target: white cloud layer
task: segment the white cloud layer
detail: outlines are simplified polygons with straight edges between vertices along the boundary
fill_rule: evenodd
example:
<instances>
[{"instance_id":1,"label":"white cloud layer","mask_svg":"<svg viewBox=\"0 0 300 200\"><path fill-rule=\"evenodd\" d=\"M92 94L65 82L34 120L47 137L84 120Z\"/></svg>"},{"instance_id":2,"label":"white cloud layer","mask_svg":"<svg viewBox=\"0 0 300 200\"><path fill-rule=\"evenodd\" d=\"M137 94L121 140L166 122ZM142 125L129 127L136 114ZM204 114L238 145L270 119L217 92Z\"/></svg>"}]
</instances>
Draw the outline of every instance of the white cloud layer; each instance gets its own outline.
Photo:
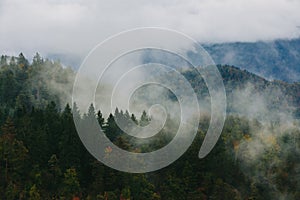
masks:
<instances>
[{"instance_id":1,"label":"white cloud layer","mask_svg":"<svg viewBox=\"0 0 300 200\"><path fill-rule=\"evenodd\" d=\"M0 0L0 53L11 53L16 54L22 51L29 56L38 51L43 54L56 53L73 54L83 56L98 43L111 35L127 29L145 26L165 27L183 32L202 42L219 42L242 41L270 40L278 38L292 38L300 36L300 0L191 0L187 1L181 0L131 0L127 1L121 0L44 0Z\"/></svg>"}]
</instances>

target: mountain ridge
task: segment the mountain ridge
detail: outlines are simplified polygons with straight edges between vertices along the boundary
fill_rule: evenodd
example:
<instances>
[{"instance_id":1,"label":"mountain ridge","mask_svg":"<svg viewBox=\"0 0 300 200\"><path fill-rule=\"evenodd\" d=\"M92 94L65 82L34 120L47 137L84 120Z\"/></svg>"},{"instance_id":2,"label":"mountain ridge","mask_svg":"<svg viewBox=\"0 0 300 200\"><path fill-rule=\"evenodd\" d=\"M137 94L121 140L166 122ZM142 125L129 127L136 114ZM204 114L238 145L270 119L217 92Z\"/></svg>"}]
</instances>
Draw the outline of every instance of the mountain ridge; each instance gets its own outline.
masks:
<instances>
[{"instance_id":1,"label":"mountain ridge","mask_svg":"<svg viewBox=\"0 0 300 200\"><path fill-rule=\"evenodd\" d=\"M280 39L272 41L244 42L223 43L217 44L201 44L204 48L210 55L215 62L217 64L238 66L243 69L246 69L251 72L259 75L271 80L275 79L282 80L289 82L300 82L300 38L295 39Z\"/></svg>"}]
</instances>

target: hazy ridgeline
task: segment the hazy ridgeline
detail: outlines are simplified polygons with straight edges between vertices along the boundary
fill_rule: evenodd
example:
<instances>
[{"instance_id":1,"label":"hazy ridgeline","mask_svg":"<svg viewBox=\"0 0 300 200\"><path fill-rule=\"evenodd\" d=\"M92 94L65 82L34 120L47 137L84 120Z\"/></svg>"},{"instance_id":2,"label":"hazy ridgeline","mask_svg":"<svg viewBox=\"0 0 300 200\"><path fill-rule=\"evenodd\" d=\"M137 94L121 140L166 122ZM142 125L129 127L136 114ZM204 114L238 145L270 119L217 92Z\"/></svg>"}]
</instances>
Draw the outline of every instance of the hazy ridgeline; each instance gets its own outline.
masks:
<instances>
[{"instance_id":1,"label":"hazy ridgeline","mask_svg":"<svg viewBox=\"0 0 300 200\"><path fill-rule=\"evenodd\" d=\"M18 57L1 56L0 66L0 124L2 128L0 138L0 173L1 181L0 196L4 199L28 199L35 195L43 199L62 196L69 197L76 195L86 199L104 199L107 194L111 200L121 196L136 199L242 199L300 199L300 181L300 133L299 129L300 105L300 84L277 81L269 81L243 70L229 66L218 66L223 79L227 95L227 117L221 138L212 152L202 160L197 159L198 152L210 120L210 100L208 90L201 76L193 70L181 69L182 73L191 84L199 98L200 110L202 118L199 124L199 131L192 146L178 161L161 171L144 174L130 174L118 172L103 166L88 154L77 136L73 121L72 112L76 112L84 120L95 115L108 138L123 149L134 152L148 152L162 147L171 140L177 128L179 109L177 100L172 91L159 87L147 86L133 94L130 104L130 112L125 111L125 105L120 105L118 111L110 105L90 106L88 110L66 106L71 101L73 81L75 77L75 72L56 61L45 60L37 54L30 63L21 53ZM170 114L163 130L149 140L130 137L116 126L115 118L133 119L135 123L143 126L159 115L143 113L156 99L175 114ZM105 95L111 86L98 88L101 95ZM122 100L122 93L118 98ZM159 78L160 74L154 74ZM89 106L92 102L86 102Z\"/></svg>"},{"instance_id":2,"label":"hazy ridgeline","mask_svg":"<svg viewBox=\"0 0 300 200\"><path fill-rule=\"evenodd\" d=\"M246 69L251 72L255 73L267 78L269 80L277 79L282 80L289 82L299 82L299 63L300 41L299 37L294 39L280 39L267 41L245 42L219 43L221 44L204 44L205 48L216 62L221 64L224 63L231 65L238 66L239 68Z\"/></svg>"}]
</instances>

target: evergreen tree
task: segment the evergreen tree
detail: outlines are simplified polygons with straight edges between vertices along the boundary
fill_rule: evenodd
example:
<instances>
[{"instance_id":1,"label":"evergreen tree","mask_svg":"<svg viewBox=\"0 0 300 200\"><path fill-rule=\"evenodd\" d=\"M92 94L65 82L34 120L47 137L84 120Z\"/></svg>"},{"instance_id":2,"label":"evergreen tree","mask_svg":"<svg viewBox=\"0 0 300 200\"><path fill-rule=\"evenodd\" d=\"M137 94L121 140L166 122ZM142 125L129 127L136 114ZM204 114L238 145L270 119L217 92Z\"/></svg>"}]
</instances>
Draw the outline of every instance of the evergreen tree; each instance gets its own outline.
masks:
<instances>
[{"instance_id":1,"label":"evergreen tree","mask_svg":"<svg viewBox=\"0 0 300 200\"><path fill-rule=\"evenodd\" d=\"M13 67L17 65L16 60L16 59L13 55L10 59L9 65L11 66L9 67Z\"/></svg>"},{"instance_id":2,"label":"evergreen tree","mask_svg":"<svg viewBox=\"0 0 300 200\"><path fill-rule=\"evenodd\" d=\"M24 53L20 53L17 59L17 65L22 69L26 70L28 68L29 64L28 60L27 60L23 54Z\"/></svg>"},{"instance_id":3,"label":"evergreen tree","mask_svg":"<svg viewBox=\"0 0 300 200\"><path fill-rule=\"evenodd\" d=\"M29 200L41 200L41 197L39 192L36 186L37 185L33 185L30 189L29 194Z\"/></svg>"},{"instance_id":4,"label":"evergreen tree","mask_svg":"<svg viewBox=\"0 0 300 200\"><path fill-rule=\"evenodd\" d=\"M116 124L114 116L111 114L110 114L107 120L107 122L104 128L104 132L105 130L106 135L111 141L115 141L115 140L121 133L121 132L117 124Z\"/></svg>"},{"instance_id":5,"label":"evergreen tree","mask_svg":"<svg viewBox=\"0 0 300 200\"><path fill-rule=\"evenodd\" d=\"M43 186L50 194L54 194L57 193L59 188L61 184L61 177L62 173L57 156L55 155L56 154L52 155L48 161L46 171L43 177Z\"/></svg>"},{"instance_id":6,"label":"evergreen tree","mask_svg":"<svg viewBox=\"0 0 300 200\"><path fill-rule=\"evenodd\" d=\"M158 195L155 195L155 189L154 185L149 182L146 178L144 174L136 174L138 175L133 175L131 178L130 186L133 199L155 199L154 197Z\"/></svg>"},{"instance_id":7,"label":"evergreen tree","mask_svg":"<svg viewBox=\"0 0 300 200\"><path fill-rule=\"evenodd\" d=\"M43 58L41 57L39 53L36 53L34 57L33 56L33 60L32 65L35 66L41 66L44 62Z\"/></svg>"},{"instance_id":8,"label":"evergreen tree","mask_svg":"<svg viewBox=\"0 0 300 200\"><path fill-rule=\"evenodd\" d=\"M105 168L103 164L100 162L96 160L92 160L91 163L92 169L91 167L92 173L93 181L91 185L91 194L93 194L95 196L99 195L104 193L104 188L105 184L104 179Z\"/></svg>"},{"instance_id":9,"label":"evergreen tree","mask_svg":"<svg viewBox=\"0 0 300 200\"><path fill-rule=\"evenodd\" d=\"M80 162L82 151L82 145L77 133L76 129L74 124L73 117L69 104L67 104L63 112L61 117L62 123L62 130L60 138L60 145L59 143L60 154L59 154L61 159L64 160L63 165L63 169L73 167L77 169L81 168L80 167Z\"/></svg>"},{"instance_id":10,"label":"evergreen tree","mask_svg":"<svg viewBox=\"0 0 300 200\"><path fill-rule=\"evenodd\" d=\"M70 199L75 196L79 194L80 192L80 186L76 170L73 168L68 168L64 174L63 184L62 191L63 195L68 199Z\"/></svg>"},{"instance_id":11,"label":"evergreen tree","mask_svg":"<svg viewBox=\"0 0 300 200\"><path fill-rule=\"evenodd\" d=\"M138 124L138 122L134 114L131 114L131 120L136 124Z\"/></svg>"},{"instance_id":12,"label":"evergreen tree","mask_svg":"<svg viewBox=\"0 0 300 200\"><path fill-rule=\"evenodd\" d=\"M47 106L45 110L46 125L47 127L46 128L48 139L48 144L50 148L50 155L54 154L58 155L59 153L59 143L57 142L61 136L62 128L60 117L57 106L56 106L55 102L51 101Z\"/></svg>"},{"instance_id":13,"label":"evergreen tree","mask_svg":"<svg viewBox=\"0 0 300 200\"><path fill-rule=\"evenodd\" d=\"M150 119L147 114L146 111L143 111L143 112L140 119L140 123L138 123L142 126L145 126L149 124L150 120Z\"/></svg>"},{"instance_id":14,"label":"evergreen tree","mask_svg":"<svg viewBox=\"0 0 300 200\"><path fill-rule=\"evenodd\" d=\"M11 119L9 117L6 122L2 127L2 133L0 136L0 183L1 181L0 187L2 187L0 191L5 192L5 194L0 194L2 196L6 196L10 199L14 199L18 193L21 193L24 186L24 182L21 182L25 179L24 174L26 174L27 167L28 151L24 145L22 141L20 141L15 138L16 132L14 125Z\"/></svg>"},{"instance_id":15,"label":"evergreen tree","mask_svg":"<svg viewBox=\"0 0 300 200\"><path fill-rule=\"evenodd\" d=\"M89 107L87 115L88 118L93 119L95 118L95 109L92 103Z\"/></svg>"},{"instance_id":16,"label":"evergreen tree","mask_svg":"<svg viewBox=\"0 0 300 200\"><path fill-rule=\"evenodd\" d=\"M105 120L102 115L101 111L99 110L97 113L97 119L100 126L102 129L104 126Z\"/></svg>"},{"instance_id":17,"label":"evergreen tree","mask_svg":"<svg viewBox=\"0 0 300 200\"><path fill-rule=\"evenodd\" d=\"M0 67L6 66L8 64L7 61L7 56L5 55L1 55L0 62Z\"/></svg>"}]
</instances>

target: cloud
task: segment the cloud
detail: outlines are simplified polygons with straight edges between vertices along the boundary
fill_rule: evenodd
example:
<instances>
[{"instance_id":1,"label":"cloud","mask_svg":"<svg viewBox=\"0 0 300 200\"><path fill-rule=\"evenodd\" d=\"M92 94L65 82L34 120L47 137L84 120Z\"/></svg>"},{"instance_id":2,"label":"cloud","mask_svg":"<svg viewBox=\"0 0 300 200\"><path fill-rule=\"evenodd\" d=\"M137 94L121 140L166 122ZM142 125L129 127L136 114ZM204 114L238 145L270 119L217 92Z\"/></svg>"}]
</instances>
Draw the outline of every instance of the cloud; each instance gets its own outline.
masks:
<instances>
[{"instance_id":1,"label":"cloud","mask_svg":"<svg viewBox=\"0 0 300 200\"><path fill-rule=\"evenodd\" d=\"M201 42L218 42L241 41L271 40L277 38L291 38L299 36L300 14L300 0L254 0L250 1L242 0L194 0L186 1L156 0L152 1L138 0L125 1L121 0L100 1L94 0L77 0L73 1L43 0L38 1L34 0L0 0L0 35L1 53L11 53L16 54L22 51L29 56L38 50L43 54L56 53L71 54L85 56L94 46L108 37L121 31L142 26L154 26L170 28L186 33Z\"/></svg>"}]
</instances>

